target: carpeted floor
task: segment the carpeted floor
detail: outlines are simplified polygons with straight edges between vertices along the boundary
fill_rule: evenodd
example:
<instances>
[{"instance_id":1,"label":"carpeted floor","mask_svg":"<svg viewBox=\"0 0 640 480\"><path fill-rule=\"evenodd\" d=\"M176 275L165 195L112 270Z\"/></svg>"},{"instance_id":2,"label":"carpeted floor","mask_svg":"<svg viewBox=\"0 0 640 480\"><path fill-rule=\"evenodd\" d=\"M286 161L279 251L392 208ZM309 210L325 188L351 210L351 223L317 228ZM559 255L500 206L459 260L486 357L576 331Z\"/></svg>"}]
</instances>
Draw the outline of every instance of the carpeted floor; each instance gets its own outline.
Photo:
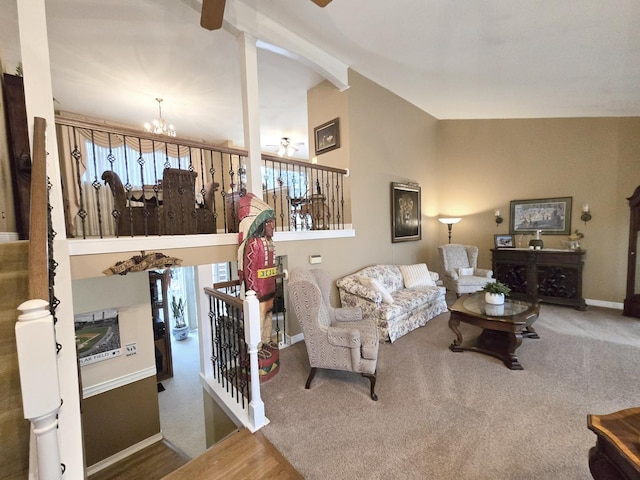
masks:
<instances>
[{"instance_id":1,"label":"carpeted floor","mask_svg":"<svg viewBox=\"0 0 640 480\"><path fill-rule=\"evenodd\" d=\"M206 451L205 426L203 399L199 373L200 368L199 359L198 332L193 330L186 339L181 341L172 340L173 377L162 381L164 391L159 391L158 396L160 412L161 430L164 437L193 459Z\"/></svg>"},{"instance_id":2,"label":"carpeted floor","mask_svg":"<svg viewBox=\"0 0 640 480\"><path fill-rule=\"evenodd\" d=\"M454 337L447 324L449 313L438 316L427 325L389 344L380 344L376 403L369 398L368 380L356 374L319 370L309 391L304 389L309 366L303 341L281 350L281 373L263 385L262 396L270 423L261 431L307 479L445 479L580 480L591 478L587 461L588 449L595 444L595 435L587 429L586 418L589 413L602 414L640 405L640 388L635 378L640 366L640 320L621 316L620 311L593 307L584 312L565 307L542 305L540 318L534 325L541 339L525 339L518 352L524 371L510 371L499 359L473 352L454 353L447 348ZM475 333L476 328L463 325L463 332Z\"/></svg>"}]
</instances>

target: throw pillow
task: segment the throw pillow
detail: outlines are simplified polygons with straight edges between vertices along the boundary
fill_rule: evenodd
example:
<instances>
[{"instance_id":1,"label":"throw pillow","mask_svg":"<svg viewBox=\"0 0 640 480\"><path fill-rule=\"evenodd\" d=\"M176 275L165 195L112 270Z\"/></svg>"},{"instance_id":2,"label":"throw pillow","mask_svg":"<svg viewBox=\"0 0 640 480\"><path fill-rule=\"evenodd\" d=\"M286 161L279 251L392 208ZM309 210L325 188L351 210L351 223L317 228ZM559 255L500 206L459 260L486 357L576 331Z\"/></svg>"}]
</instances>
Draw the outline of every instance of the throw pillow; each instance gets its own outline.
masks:
<instances>
[{"instance_id":1,"label":"throw pillow","mask_svg":"<svg viewBox=\"0 0 640 480\"><path fill-rule=\"evenodd\" d=\"M434 281L431 277L428 268L426 264L422 263L421 264L409 265L402 265L399 267L402 275L405 287L409 288L422 286L435 287L436 285Z\"/></svg>"},{"instance_id":2,"label":"throw pillow","mask_svg":"<svg viewBox=\"0 0 640 480\"><path fill-rule=\"evenodd\" d=\"M391 304L395 303L394 302L393 298L386 288L376 279L365 276L360 276L359 279L360 283L365 286L368 287L381 294L383 303Z\"/></svg>"},{"instance_id":3,"label":"throw pillow","mask_svg":"<svg viewBox=\"0 0 640 480\"><path fill-rule=\"evenodd\" d=\"M458 269L458 275L461 276L469 276L474 274L474 269L473 267L463 268L462 267Z\"/></svg>"}]
</instances>

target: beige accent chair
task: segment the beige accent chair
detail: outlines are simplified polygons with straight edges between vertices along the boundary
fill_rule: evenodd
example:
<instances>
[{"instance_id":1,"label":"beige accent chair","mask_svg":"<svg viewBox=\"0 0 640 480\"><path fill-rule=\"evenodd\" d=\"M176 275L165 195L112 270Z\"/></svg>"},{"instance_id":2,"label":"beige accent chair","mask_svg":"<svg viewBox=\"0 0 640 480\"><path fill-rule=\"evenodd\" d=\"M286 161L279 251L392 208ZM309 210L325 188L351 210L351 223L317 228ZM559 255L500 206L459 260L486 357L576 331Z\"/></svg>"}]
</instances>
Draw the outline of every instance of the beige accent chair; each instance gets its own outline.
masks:
<instances>
[{"instance_id":1,"label":"beige accent chair","mask_svg":"<svg viewBox=\"0 0 640 480\"><path fill-rule=\"evenodd\" d=\"M492 276L493 270L482 269L477 267L478 251L478 246L455 244L448 244L438 247L439 255L443 270L442 281L447 290L454 292L458 298L461 294L473 293L482 290L487 283L492 283L496 281Z\"/></svg>"},{"instance_id":2,"label":"beige accent chair","mask_svg":"<svg viewBox=\"0 0 640 480\"><path fill-rule=\"evenodd\" d=\"M377 327L371 318L362 318L361 308L333 308L330 303L331 278L327 272L318 269L308 270L298 267L290 270L288 283L289 299L303 332L311 370L304 388L309 389L318 368L356 372L369 379L371 400L378 400L375 393L376 369L379 343Z\"/></svg>"}]
</instances>

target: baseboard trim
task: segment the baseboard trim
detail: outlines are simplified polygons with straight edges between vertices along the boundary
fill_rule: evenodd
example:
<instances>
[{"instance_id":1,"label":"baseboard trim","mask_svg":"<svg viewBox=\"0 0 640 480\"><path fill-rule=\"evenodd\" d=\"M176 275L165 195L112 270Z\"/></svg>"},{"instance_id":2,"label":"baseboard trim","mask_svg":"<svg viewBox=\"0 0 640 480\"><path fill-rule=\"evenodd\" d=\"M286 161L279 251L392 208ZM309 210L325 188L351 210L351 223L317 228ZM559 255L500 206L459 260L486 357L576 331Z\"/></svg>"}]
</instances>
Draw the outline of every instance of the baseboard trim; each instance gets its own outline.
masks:
<instances>
[{"instance_id":1,"label":"baseboard trim","mask_svg":"<svg viewBox=\"0 0 640 480\"><path fill-rule=\"evenodd\" d=\"M16 232L0 232L0 243L5 243L9 242L18 241L19 239L19 234Z\"/></svg>"},{"instance_id":2,"label":"baseboard trim","mask_svg":"<svg viewBox=\"0 0 640 480\"><path fill-rule=\"evenodd\" d=\"M116 388L124 386L156 375L156 367L154 366L119 377L91 386L83 388L83 398L87 398L107 392Z\"/></svg>"},{"instance_id":3,"label":"baseboard trim","mask_svg":"<svg viewBox=\"0 0 640 480\"><path fill-rule=\"evenodd\" d=\"M292 336L286 335L287 341L287 345L292 345L301 341L304 341L304 337L303 333L300 333Z\"/></svg>"},{"instance_id":4,"label":"baseboard trim","mask_svg":"<svg viewBox=\"0 0 640 480\"><path fill-rule=\"evenodd\" d=\"M619 302L613 302L598 300L586 299L585 301L588 307L589 306L594 306L615 309L620 310L624 310L623 309L624 304Z\"/></svg>"},{"instance_id":5,"label":"baseboard trim","mask_svg":"<svg viewBox=\"0 0 640 480\"><path fill-rule=\"evenodd\" d=\"M87 476L92 475L126 458L163 439L163 436L160 432L154 435L113 455L90 466L86 469Z\"/></svg>"}]
</instances>

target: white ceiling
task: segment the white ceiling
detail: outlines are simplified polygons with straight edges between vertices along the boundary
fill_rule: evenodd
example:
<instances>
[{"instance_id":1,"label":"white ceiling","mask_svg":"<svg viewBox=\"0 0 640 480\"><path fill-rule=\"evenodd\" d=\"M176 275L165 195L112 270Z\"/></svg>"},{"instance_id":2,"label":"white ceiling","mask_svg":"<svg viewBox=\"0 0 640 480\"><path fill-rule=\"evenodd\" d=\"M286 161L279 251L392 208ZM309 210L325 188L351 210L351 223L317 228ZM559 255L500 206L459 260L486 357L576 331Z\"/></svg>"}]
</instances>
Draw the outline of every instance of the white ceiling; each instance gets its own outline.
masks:
<instances>
[{"instance_id":1,"label":"white ceiling","mask_svg":"<svg viewBox=\"0 0 640 480\"><path fill-rule=\"evenodd\" d=\"M227 11L230 15L239 4L278 22L367 77L439 119L622 116L640 116L640 2L636 0L465 0L334 0L323 10L308 0L227 0ZM157 115L156 97L163 97L163 116L177 127L178 134L218 142L228 140L243 147L239 45L229 26L212 33L199 27L199 0L50 0L46 3L54 95L56 108L140 126ZM261 142L265 151L275 151L280 137L290 137L293 142L307 142L306 91L324 78L293 59L259 48L258 65L261 124ZM16 0L0 0L0 56L5 72L13 73L20 60ZM299 145L299 156L307 158L308 149Z\"/></svg>"}]
</instances>

